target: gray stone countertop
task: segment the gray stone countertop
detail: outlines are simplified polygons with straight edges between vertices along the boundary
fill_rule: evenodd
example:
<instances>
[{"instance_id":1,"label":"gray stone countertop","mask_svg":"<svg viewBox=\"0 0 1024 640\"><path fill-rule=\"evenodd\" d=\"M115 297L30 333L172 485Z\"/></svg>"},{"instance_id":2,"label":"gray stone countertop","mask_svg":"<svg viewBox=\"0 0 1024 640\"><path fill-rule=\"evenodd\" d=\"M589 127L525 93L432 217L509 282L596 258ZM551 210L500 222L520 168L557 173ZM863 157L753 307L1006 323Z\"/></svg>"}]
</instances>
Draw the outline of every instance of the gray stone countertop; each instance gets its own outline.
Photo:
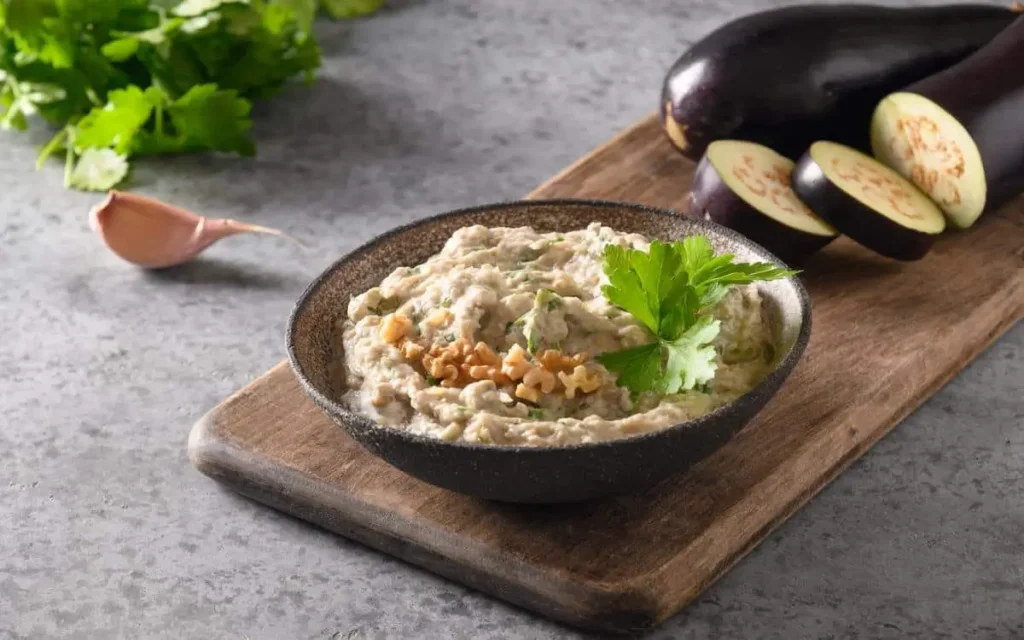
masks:
<instances>
[{"instance_id":1,"label":"gray stone countertop","mask_svg":"<svg viewBox=\"0 0 1024 640\"><path fill-rule=\"evenodd\" d=\"M292 88L257 110L258 159L194 156L139 163L131 188L206 213L285 228L310 246L306 251L269 237L238 237L224 242L190 266L156 274L132 269L105 251L88 229L86 213L98 196L63 190L58 165L34 172L35 145L47 134L0 134L0 627L0 638L218 638L282 640L313 638L564 638L576 633L238 497L193 470L184 452L189 427L202 413L284 357L283 330L290 305L312 277L338 256L399 223L452 208L515 198L654 108L662 74L687 43L728 18L774 4L768 0L706 1L407 0L364 22L319 25L327 63L316 85ZM650 638L1024 638L1024 327L1018 325L682 613L651 634Z\"/></svg>"}]
</instances>

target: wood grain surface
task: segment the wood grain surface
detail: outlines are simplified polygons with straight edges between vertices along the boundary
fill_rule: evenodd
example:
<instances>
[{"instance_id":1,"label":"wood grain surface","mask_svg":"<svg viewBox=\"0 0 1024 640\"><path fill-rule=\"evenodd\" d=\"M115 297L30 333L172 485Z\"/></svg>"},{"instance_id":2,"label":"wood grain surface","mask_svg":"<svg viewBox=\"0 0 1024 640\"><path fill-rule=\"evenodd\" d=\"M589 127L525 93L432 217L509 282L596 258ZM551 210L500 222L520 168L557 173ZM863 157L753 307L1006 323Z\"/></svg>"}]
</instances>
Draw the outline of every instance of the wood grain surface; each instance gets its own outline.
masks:
<instances>
[{"instance_id":1,"label":"wood grain surface","mask_svg":"<svg viewBox=\"0 0 1024 640\"><path fill-rule=\"evenodd\" d=\"M333 425L304 395L284 362L208 413L194 428L189 441L190 457L200 471L259 501L513 603L570 624L601 631L628 632L655 625L683 607L1021 317L1024 312L1024 203L1020 200L986 217L970 231L945 235L928 257L918 263L900 264L876 256L843 238L802 266L813 304L814 330L806 355L775 399L726 447L682 476L668 480L646 494L579 505L531 507L494 504L437 489L405 475L368 454ZM671 149L653 115L588 155L529 195L533 198L578 197L628 201L683 210L693 165Z\"/></svg>"}]
</instances>

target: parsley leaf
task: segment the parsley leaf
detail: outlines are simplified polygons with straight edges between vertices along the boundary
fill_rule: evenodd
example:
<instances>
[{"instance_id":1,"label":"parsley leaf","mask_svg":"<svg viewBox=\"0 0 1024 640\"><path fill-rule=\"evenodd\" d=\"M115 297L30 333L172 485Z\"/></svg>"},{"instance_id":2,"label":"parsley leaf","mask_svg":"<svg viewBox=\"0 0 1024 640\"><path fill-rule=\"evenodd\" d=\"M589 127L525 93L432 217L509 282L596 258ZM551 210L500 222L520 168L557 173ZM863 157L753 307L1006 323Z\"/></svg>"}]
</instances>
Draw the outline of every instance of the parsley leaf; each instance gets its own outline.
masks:
<instances>
[{"instance_id":1,"label":"parsley leaf","mask_svg":"<svg viewBox=\"0 0 1024 640\"><path fill-rule=\"evenodd\" d=\"M679 338L696 320L696 314L703 301L698 299L695 289L691 287L685 287L674 294L673 299L677 303L669 305L667 310L661 317L657 334L661 338L671 341Z\"/></svg>"},{"instance_id":2,"label":"parsley leaf","mask_svg":"<svg viewBox=\"0 0 1024 640\"><path fill-rule=\"evenodd\" d=\"M661 345L656 342L637 347L603 354L597 357L598 362L608 369L618 374L617 383L621 386L628 388L635 394L658 389L660 379L662 375L662 359Z\"/></svg>"},{"instance_id":3,"label":"parsley leaf","mask_svg":"<svg viewBox=\"0 0 1024 640\"><path fill-rule=\"evenodd\" d=\"M239 97L234 90L218 90L216 85L208 84L194 87L182 97L167 106L170 125L167 133L158 132L141 140L138 150L139 154L193 151L205 149L237 153L246 156L255 155L255 147L248 133L252 125L249 115L251 103Z\"/></svg>"},{"instance_id":4,"label":"parsley leaf","mask_svg":"<svg viewBox=\"0 0 1024 640\"><path fill-rule=\"evenodd\" d=\"M702 266L711 261L714 257L714 251L709 241L703 236L690 236L679 242L672 244L681 255L682 265L683 269L688 273L695 273Z\"/></svg>"},{"instance_id":5,"label":"parsley leaf","mask_svg":"<svg viewBox=\"0 0 1024 640\"><path fill-rule=\"evenodd\" d=\"M70 173L67 180L69 186L86 191L106 191L111 184L116 184L124 179L129 170L129 166L125 157L110 149L98 149L90 148L83 153L74 168Z\"/></svg>"},{"instance_id":6,"label":"parsley leaf","mask_svg":"<svg viewBox=\"0 0 1024 640\"><path fill-rule=\"evenodd\" d=\"M716 368L716 351L712 344L720 331L720 322L706 315L701 317L675 341L662 343L667 355L665 369L659 390L662 394L672 394L684 390L689 390L713 380Z\"/></svg>"},{"instance_id":7,"label":"parsley leaf","mask_svg":"<svg viewBox=\"0 0 1024 640\"><path fill-rule=\"evenodd\" d=\"M730 254L726 254L717 257L700 268L693 277L696 287L707 287L715 284L724 285L745 285L756 281L776 279L780 270L768 263L732 263L734 256Z\"/></svg>"},{"instance_id":8,"label":"parsley leaf","mask_svg":"<svg viewBox=\"0 0 1024 640\"><path fill-rule=\"evenodd\" d=\"M162 98L162 91L153 87L144 92L136 86L131 86L125 89L110 91L106 105L95 108L78 123L74 131L74 143L78 149L112 147L118 154L125 154L131 150L137 132L150 118L154 108Z\"/></svg>"},{"instance_id":9,"label":"parsley leaf","mask_svg":"<svg viewBox=\"0 0 1024 640\"><path fill-rule=\"evenodd\" d=\"M642 281L631 263L630 256L631 250L609 244L605 249L604 258L604 270L610 282L602 288L602 292L609 301L627 311L654 333L658 331L658 319L649 305L649 300L644 290Z\"/></svg>"},{"instance_id":10,"label":"parsley leaf","mask_svg":"<svg viewBox=\"0 0 1024 640\"><path fill-rule=\"evenodd\" d=\"M603 354L597 357L598 362L617 375L618 384L629 389L635 395L650 391L671 394L700 387L714 379L716 352L713 345L721 326L712 314L713 307L725 297L731 286L790 277L797 272L765 263L735 263L733 254L716 255L708 239L702 236L691 236L680 242L665 243L654 240L647 252L610 245L605 248L603 268L609 283L601 289L608 300L631 314L652 333L656 340L643 346Z\"/></svg>"},{"instance_id":11,"label":"parsley leaf","mask_svg":"<svg viewBox=\"0 0 1024 640\"><path fill-rule=\"evenodd\" d=\"M189 17L195 17L229 4L248 4L248 0L184 0L173 9L173 13L178 16Z\"/></svg>"},{"instance_id":12,"label":"parsley leaf","mask_svg":"<svg viewBox=\"0 0 1024 640\"><path fill-rule=\"evenodd\" d=\"M270 96L296 75L311 80L320 63L320 49L313 36L313 22L320 9L336 18L364 15L378 10L384 0L0 0L0 128L27 130L33 117L40 116L60 129L39 154L39 165L63 149L69 187L108 190L129 173L128 159L138 155L214 150L252 156L256 150L250 135L252 101Z\"/></svg>"},{"instance_id":13,"label":"parsley leaf","mask_svg":"<svg viewBox=\"0 0 1024 640\"><path fill-rule=\"evenodd\" d=\"M323 8L331 17L335 19L360 17L372 14L379 10L384 4L385 0L321 0L321 4Z\"/></svg>"}]
</instances>

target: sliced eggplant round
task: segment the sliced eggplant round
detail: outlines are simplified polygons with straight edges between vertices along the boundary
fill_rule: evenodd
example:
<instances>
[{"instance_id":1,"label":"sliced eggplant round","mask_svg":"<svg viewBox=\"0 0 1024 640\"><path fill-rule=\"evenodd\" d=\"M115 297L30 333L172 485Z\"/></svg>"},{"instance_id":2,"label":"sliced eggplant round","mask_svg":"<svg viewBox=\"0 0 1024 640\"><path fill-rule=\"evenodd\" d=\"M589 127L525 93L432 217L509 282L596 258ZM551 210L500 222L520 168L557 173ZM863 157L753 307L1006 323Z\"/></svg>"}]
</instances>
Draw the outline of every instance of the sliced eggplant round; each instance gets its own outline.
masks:
<instances>
[{"instance_id":1,"label":"sliced eggplant round","mask_svg":"<svg viewBox=\"0 0 1024 640\"><path fill-rule=\"evenodd\" d=\"M814 212L834 225L840 232L881 255L907 261L923 258L946 226L945 219L938 206L911 183L889 168L857 150L832 142L820 141L814 143L797 163L792 178L794 191Z\"/></svg>"},{"instance_id":2,"label":"sliced eggplant round","mask_svg":"<svg viewBox=\"0 0 1024 640\"><path fill-rule=\"evenodd\" d=\"M961 228L970 227L984 212L997 208L1024 190L1024 69L1024 20L1023 16L983 48L959 64L883 99L876 108L871 125L872 147L876 157L912 181L938 203L952 224Z\"/></svg>"},{"instance_id":3,"label":"sliced eggplant round","mask_svg":"<svg viewBox=\"0 0 1024 640\"><path fill-rule=\"evenodd\" d=\"M695 172L690 194L690 212L733 229L761 245L786 262L794 262L828 244L838 235L836 229L813 213L791 189L790 176L794 167L793 161L764 146L751 142L732 140L721 140L710 144Z\"/></svg>"},{"instance_id":4,"label":"sliced eggplant round","mask_svg":"<svg viewBox=\"0 0 1024 640\"><path fill-rule=\"evenodd\" d=\"M985 45L1019 15L1007 7L972 4L898 8L872 4L809 3L754 13L725 24L694 44L679 58L666 75L659 104L665 132L679 151L696 162L711 142L718 139L744 139L764 144L788 157L800 156L814 140L833 140L869 151L870 143L866 124L879 100L889 94L954 64Z\"/></svg>"}]
</instances>

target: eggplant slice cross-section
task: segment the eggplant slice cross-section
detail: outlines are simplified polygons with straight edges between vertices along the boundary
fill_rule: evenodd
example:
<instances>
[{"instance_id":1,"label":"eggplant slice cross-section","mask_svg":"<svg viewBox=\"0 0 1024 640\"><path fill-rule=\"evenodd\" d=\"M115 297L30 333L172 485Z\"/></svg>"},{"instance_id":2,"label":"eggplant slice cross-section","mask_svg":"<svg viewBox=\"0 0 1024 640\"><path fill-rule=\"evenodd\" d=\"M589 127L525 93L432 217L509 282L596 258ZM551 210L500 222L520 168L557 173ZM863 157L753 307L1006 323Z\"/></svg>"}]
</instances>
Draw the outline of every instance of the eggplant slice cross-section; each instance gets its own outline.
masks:
<instances>
[{"instance_id":1,"label":"eggplant slice cross-section","mask_svg":"<svg viewBox=\"0 0 1024 640\"><path fill-rule=\"evenodd\" d=\"M735 230L761 245L786 262L793 262L825 246L837 236L837 230L814 214L791 189L790 178L794 165L793 161L764 146L750 142L734 140L721 140L710 144L695 173L690 196L691 213L714 221Z\"/></svg>"},{"instance_id":2,"label":"eggplant slice cross-section","mask_svg":"<svg viewBox=\"0 0 1024 640\"><path fill-rule=\"evenodd\" d=\"M916 187L891 169L859 151L833 142L820 141L814 143L797 164L793 174L793 186L796 193L814 212L834 225L840 232L881 255L900 260L916 260L924 257L945 226L945 219L938 206Z\"/></svg>"},{"instance_id":3,"label":"eggplant slice cross-section","mask_svg":"<svg viewBox=\"0 0 1024 640\"><path fill-rule=\"evenodd\" d=\"M876 108L871 127L873 153L880 160L914 182L939 204L952 224L961 228L970 227L985 212L995 209L1024 191L1024 69L1024 17L1020 17L987 45L960 63L886 97Z\"/></svg>"}]
</instances>

